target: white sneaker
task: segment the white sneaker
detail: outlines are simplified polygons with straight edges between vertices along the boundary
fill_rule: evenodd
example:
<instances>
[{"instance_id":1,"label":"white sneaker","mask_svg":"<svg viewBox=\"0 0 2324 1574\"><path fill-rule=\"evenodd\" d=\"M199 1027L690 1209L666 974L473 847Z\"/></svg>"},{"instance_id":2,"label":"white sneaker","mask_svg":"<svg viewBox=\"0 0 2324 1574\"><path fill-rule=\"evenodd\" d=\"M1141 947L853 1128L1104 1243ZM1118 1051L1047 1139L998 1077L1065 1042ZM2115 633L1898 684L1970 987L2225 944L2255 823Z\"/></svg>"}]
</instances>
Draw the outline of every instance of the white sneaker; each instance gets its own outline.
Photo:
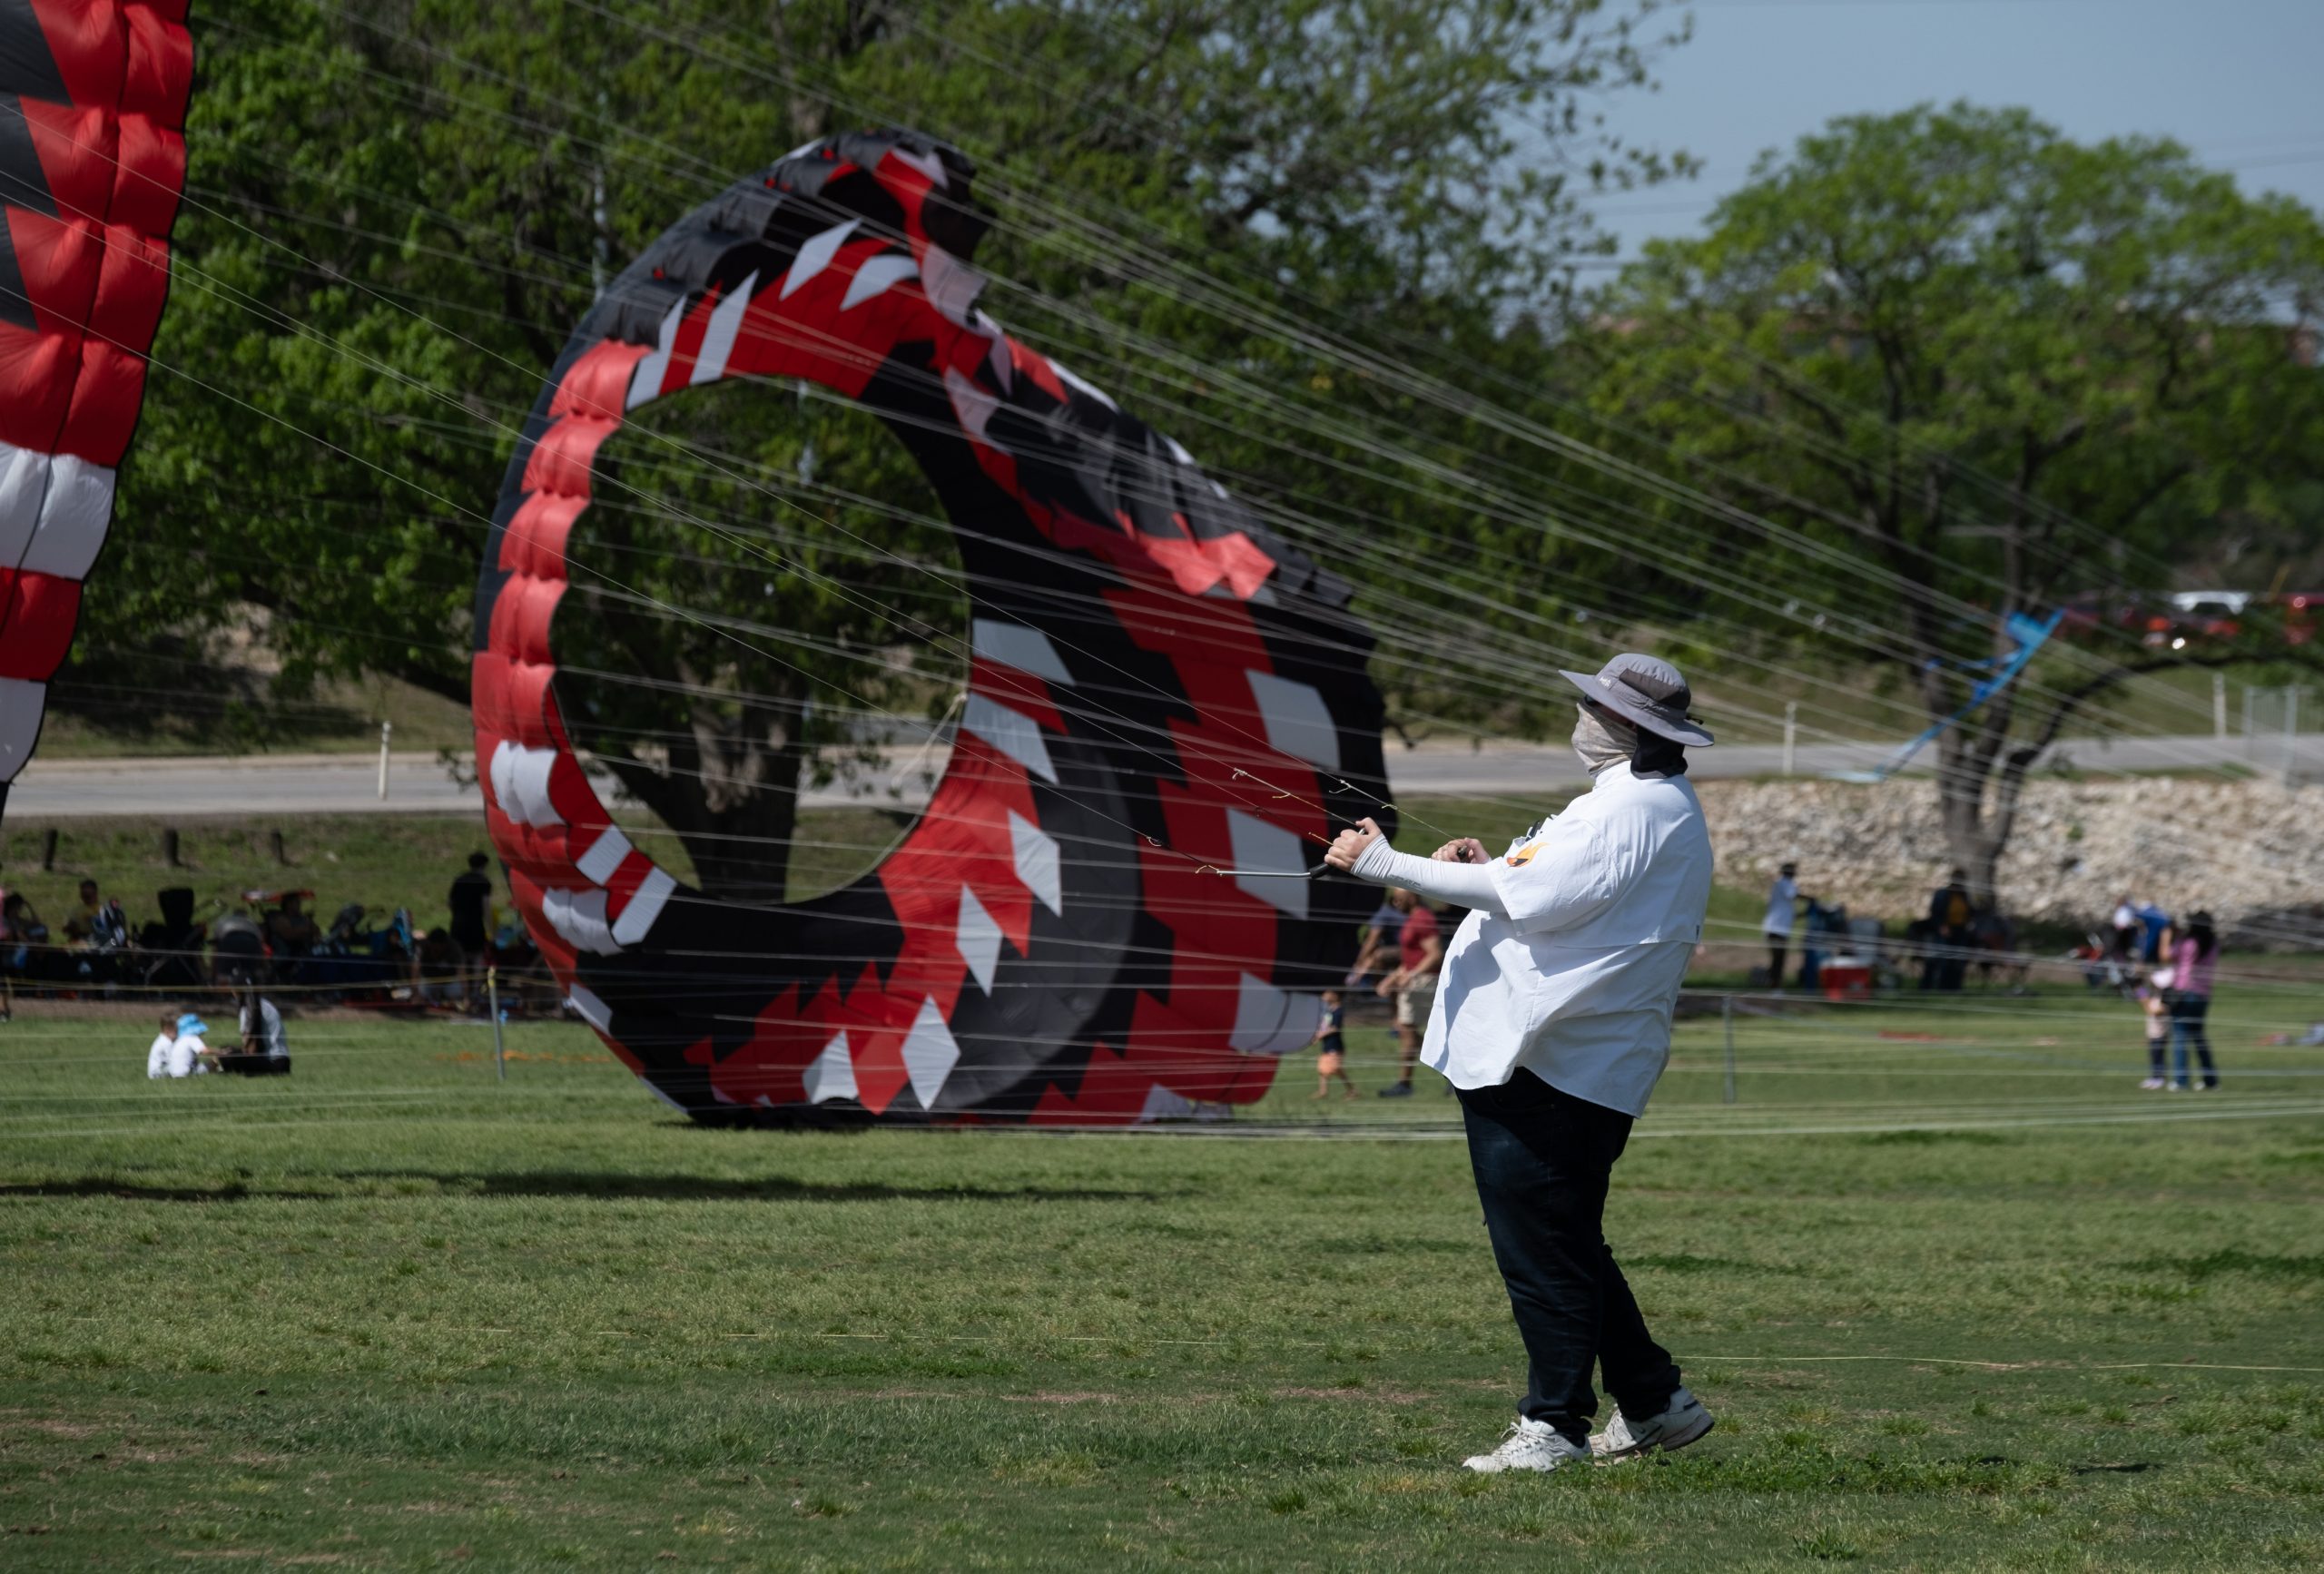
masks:
<instances>
[{"instance_id":1,"label":"white sneaker","mask_svg":"<svg viewBox=\"0 0 2324 1574\"><path fill-rule=\"evenodd\" d=\"M2162 1090L2166 1085L2162 1079L2158 1077L2151 1077L2144 1080L2139 1085L2142 1090Z\"/></svg>"},{"instance_id":2,"label":"white sneaker","mask_svg":"<svg viewBox=\"0 0 2324 1574\"><path fill-rule=\"evenodd\" d=\"M1590 1455L1600 1463L1641 1456L1649 1452L1674 1451L1688 1446L1709 1433L1716 1423L1710 1412L1683 1385L1674 1392L1662 1413L1645 1419L1632 1419L1618 1409L1607 1429L1590 1439Z\"/></svg>"},{"instance_id":3,"label":"white sneaker","mask_svg":"<svg viewBox=\"0 0 2324 1574\"><path fill-rule=\"evenodd\" d=\"M1590 1448L1571 1442L1547 1423L1521 1418L1512 1425L1500 1444L1490 1453L1470 1457L1463 1461L1465 1470L1488 1474L1513 1471L1551 1471L1569 1461L1590 1458Z\"/></svg>"}]
</instances>

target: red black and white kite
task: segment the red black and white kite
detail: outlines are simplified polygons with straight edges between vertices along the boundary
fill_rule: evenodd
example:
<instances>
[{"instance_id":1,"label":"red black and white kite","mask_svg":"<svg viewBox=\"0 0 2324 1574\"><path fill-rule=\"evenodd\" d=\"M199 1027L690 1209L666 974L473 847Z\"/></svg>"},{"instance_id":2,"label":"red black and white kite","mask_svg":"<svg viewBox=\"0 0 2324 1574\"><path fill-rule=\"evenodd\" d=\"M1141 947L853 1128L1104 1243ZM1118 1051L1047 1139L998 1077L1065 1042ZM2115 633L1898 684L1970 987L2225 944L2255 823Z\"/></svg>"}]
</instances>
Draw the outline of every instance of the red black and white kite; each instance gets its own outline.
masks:
<instances>
[{"instance_id":1,"label":"red black and white kite","mask_svg":"<svg viewBox=\"0 0 2324 1574\"><path fill-rule=\"evenodd\" d=\"M171 231L186 170L182 125L192 71L192 45L183 24L187 0L0 0L0 805L39 738L49 682L72 644L84 581L104 540L112 516L115 473L140 413L149 350L167 290Z\"/></svg>"},{"instance_id":2,"label":"red black and white kite","mask_svg":"<svg viewBox=\"0 0 2324 1574\"><path fill-rule=\"evenodd\" d=\"M675 223L606 291L554 369L511 462L481 570L473 671L477 752L490 824L521 911L574 1000L615 1052L670 1102L701 1118L836 1108L889 1117L1118 1123L1265 1093L1279 1057L1313 1037L1321 989L1338 985L1374 894L1354 882L1283 878L1313 865L1334 824L1382 810L1382 700L1364 671L1372 637L1348 611L1349 588L1267 532L1180 448L983 315L969 260L984 228L959 152L915 133L890 131L823 140L747 178ZM723 378L808 379L879 415L916 457L954 523L973 608L971 680L950 764L921 820L886 861L850 887L805 903L772 907L713 899L677 881L621 832L584 773L557 700L554 624L568 579L567 536L591 499L596 455L632 409Z\"/></svg>"}]
</instances>

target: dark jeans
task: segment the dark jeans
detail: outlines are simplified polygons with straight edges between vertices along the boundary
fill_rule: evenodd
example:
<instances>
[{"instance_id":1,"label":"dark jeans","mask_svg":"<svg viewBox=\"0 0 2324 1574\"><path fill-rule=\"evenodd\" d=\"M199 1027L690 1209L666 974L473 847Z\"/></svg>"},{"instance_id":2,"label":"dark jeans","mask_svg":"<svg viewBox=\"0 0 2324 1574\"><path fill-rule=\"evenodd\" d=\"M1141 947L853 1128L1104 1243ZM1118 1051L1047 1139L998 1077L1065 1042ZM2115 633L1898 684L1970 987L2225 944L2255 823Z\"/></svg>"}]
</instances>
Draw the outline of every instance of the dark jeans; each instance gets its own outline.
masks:
<instances>
[{"instance_id":1,"label":"dark jeans","mask_svg":"<svg viewBox=\"0 0 2324 1574\"><path fill-rule=\"evenodd\" d=\"M2203 1085L2215 1087L2219 1079L2205 1025L2210 997L2175 992L2168 998L2172 1028L2172 1080L2182 1088L2191 1083L2189 1053L2191 1047L2199 1060Z\"/></svg>"},{"instance_id":2,"label":"dark jeans","mask_svg":"<svg viewBox=\"0 0 2324 1574\"><path fill-rule=\"evenodd\" d=\"M1601 1367L1606 1387L1624 1412L1639 1419L1659 1413L1682 1380L1668 1352L1654 1342L1602 1235L1602 1218L1611 1167L1625 1147L1632 1117L1564 1094L1521 1068L1504 1086L1459 1092L1474 1174L1489 1234L1529 1362L1529 1388L1518 1410L1526 1419L1545 1422L1574 1442L1585 1441L1598 1403L1590 1381L1593 1363Z\"/></svg>"},{"instance_id":3,"label":"dark jeans","mask_svg":"<svg viewBox=\"0 0 2324 1574\"><path fill-rule=\"evenodd\" d=\"M1961 991L1964 987L1968 959L1966 952L1971 938L1968 931L1939 930L1931 936L1920 986L1922 990Z\"/></svg>"}]
</instances>

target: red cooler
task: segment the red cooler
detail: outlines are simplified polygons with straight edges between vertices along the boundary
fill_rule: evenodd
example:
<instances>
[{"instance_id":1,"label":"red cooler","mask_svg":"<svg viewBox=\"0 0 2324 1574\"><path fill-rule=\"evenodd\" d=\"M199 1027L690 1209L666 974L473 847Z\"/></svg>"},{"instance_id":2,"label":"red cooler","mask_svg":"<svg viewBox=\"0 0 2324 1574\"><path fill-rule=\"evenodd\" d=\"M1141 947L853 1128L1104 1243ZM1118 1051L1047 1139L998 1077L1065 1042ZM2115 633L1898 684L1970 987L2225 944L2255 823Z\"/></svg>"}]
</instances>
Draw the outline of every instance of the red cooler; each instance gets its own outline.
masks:
<instances>
[{"instance_id":1,"label":"red cooler","mask_svg":"<svg viewBox=\"0 0 2324 1574\"><path fill-rule=\"evenodd\" d=\"M1826 999L1837 1001L1869 999L1873 991L1873 969L1869 961L1856 957L1837 957L1821 963L1818 980Z\"/></svg>"}]
</instances>

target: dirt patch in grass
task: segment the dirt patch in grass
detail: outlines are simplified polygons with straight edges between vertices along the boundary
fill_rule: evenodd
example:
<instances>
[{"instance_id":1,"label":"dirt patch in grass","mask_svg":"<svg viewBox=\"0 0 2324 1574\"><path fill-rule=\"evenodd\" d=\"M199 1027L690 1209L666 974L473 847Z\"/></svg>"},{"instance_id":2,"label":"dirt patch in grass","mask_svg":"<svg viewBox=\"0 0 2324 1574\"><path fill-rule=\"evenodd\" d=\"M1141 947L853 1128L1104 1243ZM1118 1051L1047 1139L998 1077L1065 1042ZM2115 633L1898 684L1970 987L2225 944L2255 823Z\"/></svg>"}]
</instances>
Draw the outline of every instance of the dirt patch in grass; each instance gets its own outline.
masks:
<instances>
[{"instance_id":1,"label":"dirt patch in grass","mask_svg":"<svg viewBox=\"0 0 2324 1574\"><path fill-rule=\"evenodd\" d=\"M1315 1399L1336 1401L1358 1401L1399 1405L1415 1403L1433 1399L1435 1395L1418 1390L1379 1386L1341 1387L1283 1386L1271 1391L1275 1397L1285 1399Z\"/></svg>"}]
</instances>

